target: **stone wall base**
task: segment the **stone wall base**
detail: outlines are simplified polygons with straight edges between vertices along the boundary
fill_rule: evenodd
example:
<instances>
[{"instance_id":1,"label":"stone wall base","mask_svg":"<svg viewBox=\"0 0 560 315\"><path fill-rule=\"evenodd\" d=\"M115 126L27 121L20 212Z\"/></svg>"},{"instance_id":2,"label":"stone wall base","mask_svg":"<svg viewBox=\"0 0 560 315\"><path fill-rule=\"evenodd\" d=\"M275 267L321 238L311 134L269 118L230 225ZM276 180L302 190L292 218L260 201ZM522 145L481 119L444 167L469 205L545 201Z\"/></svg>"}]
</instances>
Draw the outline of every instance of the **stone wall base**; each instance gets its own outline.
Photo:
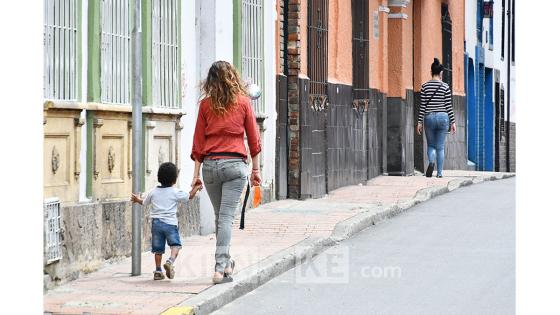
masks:
<instances>
[{"instance_id":1,"label":"stone wall base","mask_svg":"<svg viewBox=\"0 0 560 315\"><path fill-rule=\"evenodd\" d=\"M82 274L86 274L97 270L107 262L131 256L132 238L132 207L130 201L121 201L99 202L93 203L61 206L61 225L62 259L51 263L44 266L45 282L45 287L49 288L68 281L76 279ZM197 196L187 204L179 204L178 211L179 230L182 238L192 235L200 235L200 220L199 197ZM142 240L142 251L151 251L151 227L148 207L143 207Z\"/></svg>"}]
</instances>

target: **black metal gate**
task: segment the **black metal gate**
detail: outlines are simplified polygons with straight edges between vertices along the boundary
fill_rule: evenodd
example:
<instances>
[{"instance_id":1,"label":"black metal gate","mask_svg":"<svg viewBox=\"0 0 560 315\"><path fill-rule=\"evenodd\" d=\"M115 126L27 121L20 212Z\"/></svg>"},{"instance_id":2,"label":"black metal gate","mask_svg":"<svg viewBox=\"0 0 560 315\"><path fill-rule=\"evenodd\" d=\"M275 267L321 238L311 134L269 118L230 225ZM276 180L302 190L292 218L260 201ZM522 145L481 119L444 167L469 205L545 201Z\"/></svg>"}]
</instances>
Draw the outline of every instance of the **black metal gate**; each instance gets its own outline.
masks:
<instances>
[{"instance_id":1,"label":"black metal gate","mask_svg":"<svg viewBox=\"0 0 560 315\"><path fill-rule=\"evenodd\" d=\"M441 8L442 34L442 52L443 58L442 63L444 67L443 75L442 80L447 83L452 91L452 27L452 23L447 5L443 4Z\"/></svg>"},{"instance_id":2,"label":"black metal gate","mask_svg":"<svg viewBox=\"0 0 560 315\"><path fill-rule=\"evenodd\" d=\"M369 114L368 109L370 102L369 79L369 25L368 21L369 4L369 0L352 0L351 4L352 16L352 74L353 80L352 99L352 105L355 115L350 120L352 125L351 140L351 152L354 158L350 162L353 169L351 183L355 184L367 181L367 172L369 168L368 161L368 151L376 149L368 146L368 138L375 136L369 134L367 115Z\"/></svg>"},{"instance_id":3,"label":"black metal gate","mask_svg":"<svg viewBox=\"0 0 560 315\"><path fill-rule=\"evenodd\" d=\"M495 126L494 131L494 144L495 148L494 159L494 171L500 171L506 167L500 164L502 155L506 154L500 150L502 141L505 139L505 127L504 102L505 96L503 84L499 82L495 82L495 100L494 98L495 105L494 122Z\"/></svg>"},{"instance_id":4,"label":"black metal gate","mask_svg":"<svg viewBox=\"0 0 560 315\"><path fill-rule=\"evenodd\" d=\"M310 104L315 111L321 111L325 109L327 105L327 81L328 59L328 0L308 0L308 75L310 79L309 92Z\"/></svg>"},{"instance_id":5,"label":"black metal gate","mask_svg":"<svg viewBox=\"0 0 560 315\"><path fill-rule=\"evenodd\" d=\"M327 191L327 164L326 155L327 149L326 122L328 103L327 75L328 69L328 16L329 0L308 0L308 32L307 47L308 72L309 80L300 80L300 125L301 169L300 177L301 185L301 198L318 198L324 196Z\"/></svg>"},{"instance_id":6,"label":"black metal gate","mask_svg":"<svg viewBox=\"0 0 560 315\"><path fill-rule=\"evenodd\" d=\"M352 31L353 77L353 92L354 100L367 100L369 96L369 32L368 13L369 11L368 0L352 0Z\"/></svg>"}]
</instances>

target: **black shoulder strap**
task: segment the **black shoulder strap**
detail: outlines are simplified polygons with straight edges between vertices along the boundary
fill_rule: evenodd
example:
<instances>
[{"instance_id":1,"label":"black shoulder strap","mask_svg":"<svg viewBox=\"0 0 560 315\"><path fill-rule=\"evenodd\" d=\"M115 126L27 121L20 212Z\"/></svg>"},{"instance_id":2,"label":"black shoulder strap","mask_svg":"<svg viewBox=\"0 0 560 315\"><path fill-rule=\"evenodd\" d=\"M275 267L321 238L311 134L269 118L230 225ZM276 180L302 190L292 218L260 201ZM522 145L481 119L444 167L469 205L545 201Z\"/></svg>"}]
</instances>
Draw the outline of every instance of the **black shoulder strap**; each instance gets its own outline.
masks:
<instances>
[{"instance_id":1,"label":"black shoulder strap","mask_svg":"<svg viewBox=\"0 0 560 315\"><path fill-rule=\"evenodd\" d=\"M430 98L427 102L426 105L428 105L431 101L435 95L440 89L443 85L443 82L440 82L440 85L438 87L433 93Z\"/></svg>"},{"instance_id":2,"label":"black shoulder strap","mask_svg":"<svg viewBox=\"0 0 560 315\"><path fill-rule=\"evenodd\" d=\"M241 212L240 225L240 229L244 229L245 213L247 202L251 191L250 184L250 179L248 179L247 183L247 187L246 191L242 208Z\"/></svg>"}]
</instances>

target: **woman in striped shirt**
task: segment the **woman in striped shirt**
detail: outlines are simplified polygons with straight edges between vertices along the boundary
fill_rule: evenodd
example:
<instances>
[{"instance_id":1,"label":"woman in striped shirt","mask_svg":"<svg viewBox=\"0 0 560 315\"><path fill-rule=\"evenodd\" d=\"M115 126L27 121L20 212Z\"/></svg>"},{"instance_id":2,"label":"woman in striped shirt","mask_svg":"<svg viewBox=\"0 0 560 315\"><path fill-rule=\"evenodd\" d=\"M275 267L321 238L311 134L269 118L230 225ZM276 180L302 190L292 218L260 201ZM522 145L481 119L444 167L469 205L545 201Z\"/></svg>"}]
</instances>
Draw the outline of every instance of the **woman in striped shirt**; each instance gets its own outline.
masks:
<instances>
[{"instance_id":1,"label":"woman in striped shirt","mask_svg":"<svg viewBox=\"0 0 560 315\"><path fill-rule=\"evenodd\" d=\"M427 143L427 152L429 163L426 173L426 177L431 177L434 169L434 162L437 161L437 177L441 179L444 159L445 139L449 128L454 135L456 133L456 127L451 98L451 92L448 84L442 82L441 75L443 67L438 59L434 58L431 68L432 79L423 84L421 90L421 98L417 129L418 134L421 135L422 129L424 127Z\"/></svg>"}]
</instances>

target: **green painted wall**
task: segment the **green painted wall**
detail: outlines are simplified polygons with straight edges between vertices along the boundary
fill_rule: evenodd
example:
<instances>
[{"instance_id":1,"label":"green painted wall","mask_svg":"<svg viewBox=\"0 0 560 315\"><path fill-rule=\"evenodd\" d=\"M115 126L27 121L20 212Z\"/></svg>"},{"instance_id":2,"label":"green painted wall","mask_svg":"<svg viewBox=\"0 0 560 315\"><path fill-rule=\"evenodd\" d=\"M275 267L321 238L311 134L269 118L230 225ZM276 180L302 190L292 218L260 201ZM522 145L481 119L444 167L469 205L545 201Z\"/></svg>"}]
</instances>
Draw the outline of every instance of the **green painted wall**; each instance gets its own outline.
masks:
<instances>
[{"instance_id":1,"label":"green painted wall","mask_svg":"<svg viewBox=\"0 0 560 315\"><path fill-rule=\"evenodd\" d=\"M142 62L143 66L142 75L143 76L142 83L142 98L144 106L152 106L152 32L152 0L140 0L142 3L142 16L141 20L142 24Z\"/></svg>"},{"instance_id":2,"label":"green painted wall","mask_svg":"<svg viewBox=\"0 0 560 315\"><path fill-rule=\"evenodd\" d=\"M86 156L86 197L91 198L93 194L92 184L93 184L93 111L87 111L86 116L87 145Z\"/></svg>"},{"instance_id":3,"label":"green painted wall","mask_svg":"<svg viewBox=\"0 0 560 315\"><path fill-rule=\"evenodd\" d=\"M78 28L77 35L77 74L77 91L76 96L77 94L77 100L82 101L82 0L77 0L77 30Z\"/></svg>"},{"instance_id":4,"label":"green painted wall","mask_svg":"<svg viewBox=\"0 0 560 315\"><path fill-rule=\"evenodd\" d=\"M101 86L100 82L101 76L101 63L100 59L101 55L101 9L101 1L88 1L88 51L87 88L88 92L87 99L88 102L100 102L101 90Z\"/></svg>"},{"instance_id":5,"label":"green painted wall","mask_svg":"<svg viewBox=\"0 0 560 315\"><path fill-rule=\"evenodd\" d=\"M242 0L233 0L233 61L234 65L241 74L242 71Z\"/></svg>"}]
</instances>

